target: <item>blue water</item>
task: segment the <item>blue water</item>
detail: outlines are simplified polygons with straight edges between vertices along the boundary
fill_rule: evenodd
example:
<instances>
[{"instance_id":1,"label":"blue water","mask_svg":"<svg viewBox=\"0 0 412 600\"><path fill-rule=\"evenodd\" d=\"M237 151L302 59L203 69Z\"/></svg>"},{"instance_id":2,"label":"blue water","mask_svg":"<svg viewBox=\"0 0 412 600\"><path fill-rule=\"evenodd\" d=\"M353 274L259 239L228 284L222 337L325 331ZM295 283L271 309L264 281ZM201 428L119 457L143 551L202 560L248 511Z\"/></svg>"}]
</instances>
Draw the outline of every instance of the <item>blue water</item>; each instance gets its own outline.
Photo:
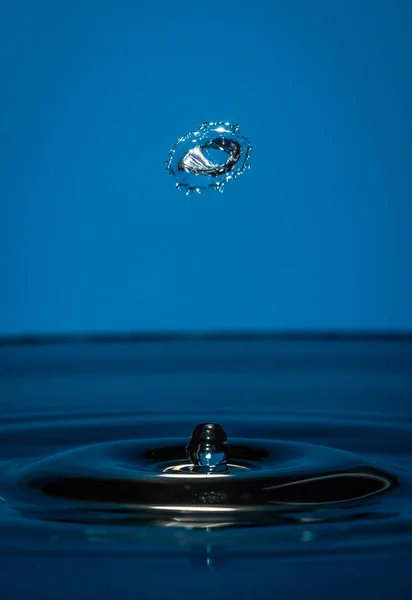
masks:
<instances>
[{"instance_id":1,"label":"blue water","mask_svg":"<svg viewBox=\"0 0 412 600\"><path fill-rule=\"evenodd\" d=\"M0 590L3 598L66 599L158 598L192 596L199 598L350 598L405 598L412 592L409 573L412 556L412 340L406 336L378 337L346 336L249 336L89 338L4 340L0 347ZM150 468L145 449L183 447L195 425L204 422L220 423L227 431L234 461L239 448L272 448L269 458L248 461L253 473L289 476L371 469L390 478L391 486L381 493L348 501L322 504L325 487L316 489L317 502L303 506L280 506L262 518L256 505L246 520L214 514L200 519L187 509L179 514L152 511L113 498L127 479L133 486L144 471L145 487L135 487L140 498L158 476L156 461ZM106 486L91 485L94 502L75 500L64 486L65 499L55 493L57 478L105 478ZM216 510L216 485L202 491L202 503ZM333 480L328 489L329 496L339 492ZM165 493L163 505L171 500Z\"/></svg>"}]
</instances>

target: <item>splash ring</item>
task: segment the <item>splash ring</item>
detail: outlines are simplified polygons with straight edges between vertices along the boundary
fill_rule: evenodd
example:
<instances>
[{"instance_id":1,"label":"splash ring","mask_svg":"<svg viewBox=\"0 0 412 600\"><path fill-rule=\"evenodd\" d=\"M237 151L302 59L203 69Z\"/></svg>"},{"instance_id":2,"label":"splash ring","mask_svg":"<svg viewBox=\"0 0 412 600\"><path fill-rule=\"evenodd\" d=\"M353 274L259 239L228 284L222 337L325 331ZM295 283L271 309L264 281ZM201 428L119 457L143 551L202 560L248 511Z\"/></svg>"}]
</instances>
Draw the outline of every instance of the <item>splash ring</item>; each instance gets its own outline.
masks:
<instances>
[{"instance_id":1,"label":"splash ring","mask_svg":"<svg viewBox=\"0 0 412 600\"><path fill-rule=\"evenodd\" d=\"M249 160L252 148L249 141L239 133L240 125L232 125L226 122L213 123L205 122L197 131L191 132L180 138L170 152L168 161L166 163L166 169L176 180L176 187L187 194L196 193L201 193L210 189L223 192L225 183L240 176L246 169L250 168ZM225 159L216 161L216 155L220 159L222 154Z\"/></svg>"}]
</instances>

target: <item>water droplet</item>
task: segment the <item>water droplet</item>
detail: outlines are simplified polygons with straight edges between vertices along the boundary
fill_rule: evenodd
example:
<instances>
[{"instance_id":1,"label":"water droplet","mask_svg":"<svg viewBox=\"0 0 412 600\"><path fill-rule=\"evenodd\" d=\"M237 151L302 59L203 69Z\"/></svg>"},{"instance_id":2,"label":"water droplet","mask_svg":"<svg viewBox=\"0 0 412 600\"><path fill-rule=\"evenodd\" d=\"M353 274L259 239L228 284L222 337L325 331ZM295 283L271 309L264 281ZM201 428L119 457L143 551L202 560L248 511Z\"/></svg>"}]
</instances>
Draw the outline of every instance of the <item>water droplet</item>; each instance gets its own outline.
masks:
<instances>
[{"instance_id":1,"label":"water droplet","mask_svg":"<svg viewBox=\"0 0 412 600\"><path fill-rule=\"evenodd\" d=\"M207 470L212 470L218 467L226 468L226 464L229 448L227 440L227 435L221 426L216 424L203 424L197 426L193 432L190 440L187 446L187 452L193 464L199 467L203 467Z\"/></svg>"},{"instance_id":2,"label":"water droplet","mask_svg":"<svg viewBox=\"0 0 412 600\"><path fill-rule=\"evenodd\" d=\"M198 456L199 465L204 466L210 467L214 467L224 462L227 456L223 453L220 453L212 450L208 450L203 452L199 452L197 456Z\"/></svg>"},{"instance_id":3,"label":"water droplet","mask_svg":"<svg viewBox=\"0 0 412 600\"><path fill-rule=\"evenodd\" d=\"M252 149L249 141L239 133L240 125L232 125L226 122L210 123L204 122L200 128L181 137L170 152L169 158L166 162L166 169L177 181L176 185L177 189L185 191L187 195L194 191L198 193L213 189L221 193L224 191L224 183L241 175L246 169L246 164Z\"/></svg>"}]
</instances>

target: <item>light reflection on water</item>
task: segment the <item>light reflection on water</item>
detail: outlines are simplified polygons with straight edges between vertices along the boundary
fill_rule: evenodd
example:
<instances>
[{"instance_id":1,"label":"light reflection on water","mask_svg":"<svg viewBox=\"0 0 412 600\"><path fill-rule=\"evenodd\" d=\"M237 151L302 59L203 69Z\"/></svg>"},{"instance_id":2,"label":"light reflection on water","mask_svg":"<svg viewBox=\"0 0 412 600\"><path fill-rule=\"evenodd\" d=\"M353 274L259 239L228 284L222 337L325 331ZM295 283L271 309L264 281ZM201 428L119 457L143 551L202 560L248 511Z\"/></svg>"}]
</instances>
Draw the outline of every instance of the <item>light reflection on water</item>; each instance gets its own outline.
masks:
<instances>
[{"instance_id":1,"label":"light reflection on water","mask_svg":"<svg viewBox=\"0 0 412 600\"><path fill-rule=\"evenodd\" d=\"M267 559L314 560L319 556L326 560L351 553L351 557L402 548L408 553L411 543L412 386L412 344L407 340L254 339L141 341L48 343L42 344L3 344L0 348L1 439L0 454L0 556L73 557L84 556L152 556L154 560L183 560L208 570L246 558L256 565ZM156 496L156 500L143 506L102 497L128 478L138 480L140 468L156 477L156 460L150 468L139 461L147 448L174 448L173 460L161 454L162 473L182 475L182 467L173 467L173 461L185 459L184 447L195 424L203 422L222 423L234 445L233 465L242 451L271 447L271 460L253 455L248 468L260 474L279 473L309 478L315 472L323 476L323 488L316 488L316 502L298 506L291 501L267 515L268 503L252 495L252 502L238 519L235 494L225 499L226 488L209 487L194 495L189 504L169 503L170 495ZM322 504L322 494L338 493L337 474L348 470L354 475L389 478L391 483L380 493ZM100 496L86 502L60 486L43 493L55 475L87 477L107 477L111 488L101 488ZM333 473L333 485L325 486L325 477Z\"/></svg>"}]
</instances>

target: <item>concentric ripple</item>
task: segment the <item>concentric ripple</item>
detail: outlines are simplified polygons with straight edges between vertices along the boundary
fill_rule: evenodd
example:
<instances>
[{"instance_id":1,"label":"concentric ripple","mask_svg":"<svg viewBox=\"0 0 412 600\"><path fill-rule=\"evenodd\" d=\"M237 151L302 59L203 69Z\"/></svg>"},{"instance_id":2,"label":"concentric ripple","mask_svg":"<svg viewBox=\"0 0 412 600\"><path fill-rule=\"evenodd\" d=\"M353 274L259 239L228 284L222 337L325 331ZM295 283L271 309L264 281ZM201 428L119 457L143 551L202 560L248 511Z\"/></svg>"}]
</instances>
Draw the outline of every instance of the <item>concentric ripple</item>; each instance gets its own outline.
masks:
<instances>
[{"instance_id":1,"label":"concentric ripple","mask_svg":"<svg viewBox=\"0 0 412 600\"><path fill-rule=\"evenodd\" d=\"M412 420L384 411L372 410L345 410L326 405L330 398L337 399L349 382L357 381L358 387L342 396L346 406L355 392L365 405L385 392L392 405L402 406L410 392L410 358L394 346L385 355L381 347L360 351L358 361L345 350L329 349L327 386L313 345L299 351L297 359L289 358L284 345L280 354L272 344L259 344L246 347L197 344L190 346L124 345L114 350L99 344L92 353L89 346L8 348L0 365L0 390L3 403L0 407L0 553L77 556L82 553L118 553L182 557L194 561L228 560L266 556L299 557L316 554L322 557L349 551L353 554L411 545L412 535L412 440ZM188 441L197 423L220 423L227 434L230 448L225 471L198 471L187 455Z\"/></svg>"},{"instance_id":2,"label":"concentric ripple","mask_svg":"<svg viewBox=\"0 0 412 600\"><path fill-rule=\"evenodd\" d=\"M27 458L9 461L1 473L4 519L2 542L9 545L13 536L38 550L57 540L60 550L84 550L88 543L101 543L102 547L139 551L159 551L159 545L173 553L177 540L197 546L205 540L199 532L203 530L210 544L227 544L233 534L239 540L244 539L246 552L251 538L256 552L265 550L275 539L285 544L283 551L297 553L301 542L317 539L334 540L334 548L339 547L343 535L346 545L351 539L359 545L359 537L367 546L378 535L380 543L390 543L389 530L402 527L402 535L409 539L411 528L410 513L403 508L411 489L409 474L340 449L306 442L256 437L242 438L232 437L228 473L203 474L192 472L184 451L187 438L160 437L80 444L63 452L48 451L47 456L35 459ZM165 422L129 418L115 424L117 437L127 434L132 423L139 432L159 429L159 434L176 426L176 421ZM71 432L74 439L84 442L85 422L79 430L73 422ZM289 421L279 418L271 424L278 436ZM305 428L307 437L312 425L296 420L292 426ZM35 435L41 440L47 430L37 424ZM240 423L229 424L228 430L236 433ZM90 419L90 433L96 432L96 421ZM106 426L111 418L100 420L98 424ZM246 428L246 419L240 428Z\"/></svg>"}]
</instances>

